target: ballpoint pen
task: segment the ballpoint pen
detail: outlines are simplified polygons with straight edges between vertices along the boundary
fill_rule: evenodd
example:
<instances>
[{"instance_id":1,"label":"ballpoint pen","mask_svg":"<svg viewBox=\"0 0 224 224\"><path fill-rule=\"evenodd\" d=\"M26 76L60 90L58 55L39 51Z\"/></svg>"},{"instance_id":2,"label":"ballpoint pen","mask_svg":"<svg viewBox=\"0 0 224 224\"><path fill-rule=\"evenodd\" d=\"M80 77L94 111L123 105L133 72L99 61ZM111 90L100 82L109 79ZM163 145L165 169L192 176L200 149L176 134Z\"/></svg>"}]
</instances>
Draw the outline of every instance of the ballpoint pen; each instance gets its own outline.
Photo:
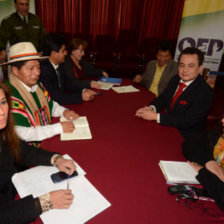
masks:
<instances>
[{"instance_id":1,"label":"ballpoint pen","mask_svg":"<svg viewBox=\"0 0 224 224\"><path fill-rule=\"evenodd\" d=\"M69 187L70 175L68 173L67 178L67 189L69 189Z\"/></svg>"}]
</instances>

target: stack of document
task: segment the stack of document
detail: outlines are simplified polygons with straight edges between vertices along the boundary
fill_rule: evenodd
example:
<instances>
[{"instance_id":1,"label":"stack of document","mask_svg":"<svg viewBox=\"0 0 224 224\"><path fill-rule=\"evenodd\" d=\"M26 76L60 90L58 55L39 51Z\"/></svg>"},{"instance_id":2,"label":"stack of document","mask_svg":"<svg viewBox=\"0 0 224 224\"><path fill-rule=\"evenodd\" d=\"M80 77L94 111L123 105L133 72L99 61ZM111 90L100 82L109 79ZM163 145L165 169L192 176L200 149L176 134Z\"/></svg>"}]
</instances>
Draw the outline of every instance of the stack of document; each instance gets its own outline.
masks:
<instances>
[{"instance_id":1,"label":"stack of document","mask_svg":"<svg viewBox=\"0 0 224 224\"><path fill-rule=\"evenodd\" d=\"M199 183L195 177L196 177L197 173L187 162L166 161L162 161L162 159L159 163L159 165L166 179L168 184L175 184L179 183L190 184L199 184Z\"/></svg>"},{"instance_id":2,"label":"stack of document","mask_svg":"<svg viewBox=\"0 0 224 224\"><path fill-rule=\"evenodd\" d=\"M92 139L92 137L88 122L86 117L84 116L82 116L78 118L77 119L72 121L75 127L74 131L71 133L61 133L60 139L62 140L60 141L73 140L90 139ZM60 122L67 121L67 119L63 117L61 117L60 120Z\"/></svg>"},{"instance_id":3,"label":"stack of document","mask_svg":"<svg viewBox=\"0 0 224 224\"><path fill-rule=\"evenodd\" d=\"M86 222L107 208L111 205L100 193L87 179L85 176L85 172L76 162L77 171L79 175L70 179L69 182L69 187L72 191L74 195L74 199L72 204L69 209L53 209L48 211L44 213L40 216L42 220L45 224L59 224L63 223L70 224L82 224ZM59 183L53 183L50 176L54 173L58 172L58 169L55 167L43 166L39 166L16 174L12 177L12 181L18 192L21 198L31 194L36 197L55 190L63 189L67 189L67 180L63 181ZM71 159L68 155L64 155L65 158Z\"/></svg>"}]
</instances>

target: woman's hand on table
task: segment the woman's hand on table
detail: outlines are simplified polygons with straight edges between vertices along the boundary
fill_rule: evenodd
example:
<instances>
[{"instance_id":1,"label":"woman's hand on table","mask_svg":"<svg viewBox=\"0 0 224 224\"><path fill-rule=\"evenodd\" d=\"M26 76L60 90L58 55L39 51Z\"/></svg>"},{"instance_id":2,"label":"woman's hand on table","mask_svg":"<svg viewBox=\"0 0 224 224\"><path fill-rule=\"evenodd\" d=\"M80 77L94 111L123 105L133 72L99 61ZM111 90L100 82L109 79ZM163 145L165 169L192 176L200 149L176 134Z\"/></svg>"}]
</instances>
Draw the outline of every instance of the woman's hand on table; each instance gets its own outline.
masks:
<instances>
[{"instance_id":1,"label":"woman's hand on table","mask_svg":"<svg viewBox=\"0 0 224 224\"><path fill-rule=\"evenodd\" d=\"M108 73L104 71L102 74L104 77L109 77Z\"/></svg>"},{"instance_id":2,"label":"woman's hand on table","mask_svg":"<svg viewBox=\"0 0 224 224\"><path fill-rule=\"evenodd\" d=\"M91 81L91 88L100 89L101 89L101 85L96 81Z\"/></svg>"},{"instance_id":3,"label":"woman's hand on table","mask_svg":"<svg viewBox=\"0 0 224 224\"><path fill-rule=\"evenodd\" d=\"M69 159L65 159L64 157L61 157L57 159L56 164L56 165L60 171L64 172L69 175L72 175L76 169L76 167L74 161Z\"/></svg>"}]
</instances>

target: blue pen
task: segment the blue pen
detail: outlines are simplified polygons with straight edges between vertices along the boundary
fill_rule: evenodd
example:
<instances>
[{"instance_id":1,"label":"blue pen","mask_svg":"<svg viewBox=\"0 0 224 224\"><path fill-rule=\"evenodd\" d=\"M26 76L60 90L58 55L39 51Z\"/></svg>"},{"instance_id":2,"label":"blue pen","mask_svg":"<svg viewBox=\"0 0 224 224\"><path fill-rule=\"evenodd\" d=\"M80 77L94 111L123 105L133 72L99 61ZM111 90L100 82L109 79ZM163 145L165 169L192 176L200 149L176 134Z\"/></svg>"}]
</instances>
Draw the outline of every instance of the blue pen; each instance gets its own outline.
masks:
<instances>
[{"instance_id":1,"label":"blue pen","mask_svg":"<svg viewBox=\"0 0 224 224\"><path fill-rule=\"evenodd\" d=\"M68 173L67 178L67 189L69 189L69 185L70 175Z\"/></svg>"}]
</instances>

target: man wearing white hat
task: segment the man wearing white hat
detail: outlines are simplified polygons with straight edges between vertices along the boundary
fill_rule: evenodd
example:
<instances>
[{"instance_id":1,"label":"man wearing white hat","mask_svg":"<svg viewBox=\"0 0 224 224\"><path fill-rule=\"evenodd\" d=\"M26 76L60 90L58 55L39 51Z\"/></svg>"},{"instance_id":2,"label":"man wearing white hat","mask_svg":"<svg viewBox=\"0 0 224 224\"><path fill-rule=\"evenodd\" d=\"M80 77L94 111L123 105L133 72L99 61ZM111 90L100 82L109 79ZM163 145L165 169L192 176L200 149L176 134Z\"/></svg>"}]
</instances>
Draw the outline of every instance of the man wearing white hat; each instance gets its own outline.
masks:
<instances>
[{"instance_id":1,"label":"man wearing white hat","mask_svg":"<svg viewBox=\"0 0 224 224\"><path fill-rule=\"evenodd\" d=\"M46 57L40 57L32 43L28 42L22 42L11 46L9 54L10 58L9 62L3 64L11 64L12 67L12 71L9 77L8 85L11 87L12 95L12 103L11 110L15 120L17 133L20 138L28 142L32 142L35 146L39 146L39 142L45 139L64 132L71 132L75 129L73 123L69 121L51 124L51 117L56 117L63 116L69 120L78 118L78 114L63 107L51 99L48 93L42 84L38 82L40 73L40 66L39 61L48 58Z\"/></svg>"}]
</instances>

